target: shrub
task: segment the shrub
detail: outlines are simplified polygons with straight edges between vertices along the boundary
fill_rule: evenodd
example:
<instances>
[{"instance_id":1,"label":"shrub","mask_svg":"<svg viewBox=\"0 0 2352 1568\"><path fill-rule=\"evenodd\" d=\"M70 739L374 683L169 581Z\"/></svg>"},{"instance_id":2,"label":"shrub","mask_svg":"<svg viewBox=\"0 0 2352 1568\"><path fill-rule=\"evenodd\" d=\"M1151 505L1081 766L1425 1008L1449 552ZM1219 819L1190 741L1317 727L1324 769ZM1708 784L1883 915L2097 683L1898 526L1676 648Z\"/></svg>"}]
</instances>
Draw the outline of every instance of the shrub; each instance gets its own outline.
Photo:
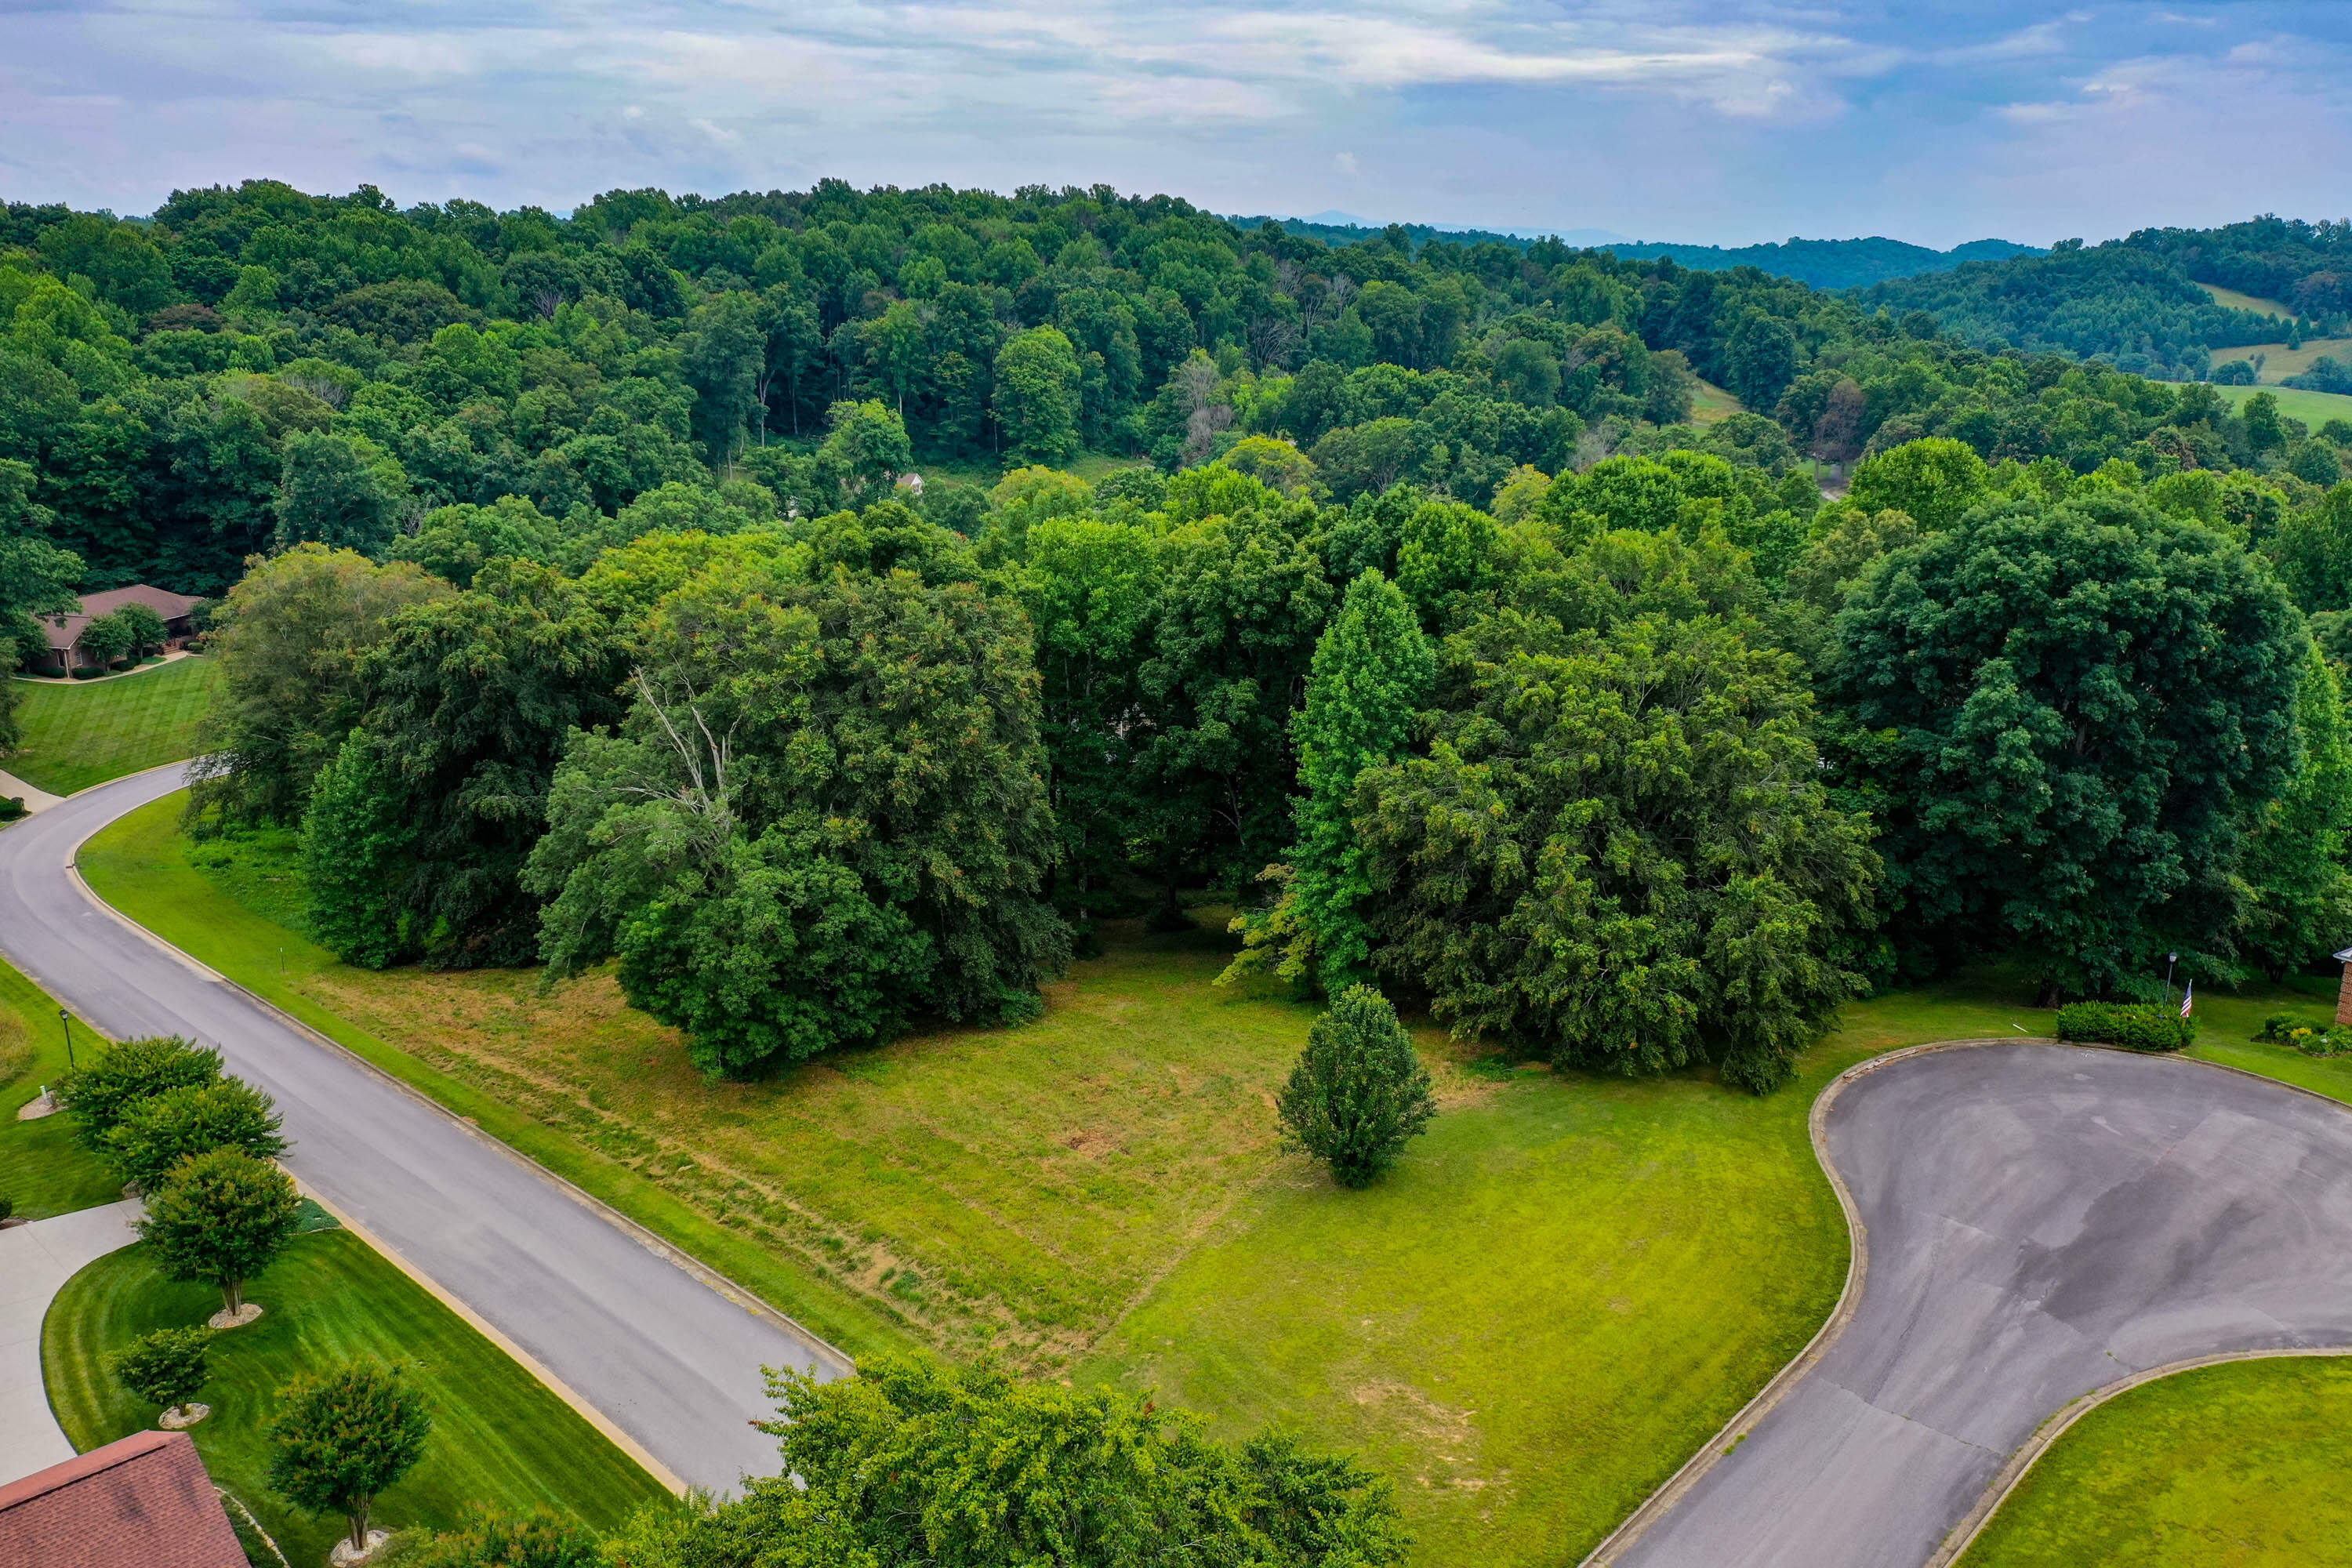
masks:
<instances>
[{"instance_id":1,"label":"shrub","mask_svg":"<svg viewBox=\"0 0 2352 1568\"><path fill-rule=\"evenodd\" d=\"M0 821L15 821L27 815L23 798L19 796L0 797Z\"/></svg>"},{"instance_id":2,"label":"shrub","mask_svg":"<svg viewBox=\"0 0 2352 1568\"><path fill-rule=\"evenodd\" d=\"M2275 1013L2265 1016L2256 1039L2272 1042L2285 1042L2297 1028L2309 1028L2293 1013Z\"/></svg>"},{"instance_id":3,"label":"shrub","mask_svg":"<svg viewBox=\"0 0 2352 1568\"><path fill-rule=\"evenodd\" d=\"M440 1533L401 1558L403 1568L601 1568L605 1561L595 1536L582 1528L542 1513L520 1518L506 1518L478 1511L470 1514L458 1530Z\"/></svg>"},{"instance_id":4,"label":"shrub","mask_svg":"<svg viewBox=\"0 0 2352 1568\"><path fill-rule=\"evenodd\" d=\"M57 1103L75 1121L78 1141L93 1152L107 1152L109 1134L133 1104L168 1090L218 1082L222 1075L220 1053L177 1036L126 1040L105 1049L86 1066L64 1078L56 1087Z\"/></svg>"},{"instance_id":5,"label":"shrub","mask_svg":"<svg viewBox=\"0 0 2352 1568\"><path fill-rule=\"evenodd\" d=\"M110 1358L110 1368L131 1392L167 1411L185 1405L208 1380L207 1352L215 1334L207 1328L161 1329L142 1338Z\"/></svg>"},{"instance_id":6,"label":"shrub","mask_svg":"<svg viewBox=\"0 0 2352 1568\"><path fill-rule=\"evenodd\" d=\"M1342 990L1310 1030L1309 1040L1278 1100L1279 1116L1289 1139L1328 1164L1341 1185L1364 1187L1395 1160L1408 1140L1421 1132L1435 1110L1430 1080L1392 1007L1374 988L1358 984Z\"/></svg>"},{"instance_id":7,"label":"shrub","mask_svg":"<svg viewBox=\"0 0 2352 1568\"><path fill-rule=\"evenodd\" d=\"M14 1205L12 1198L0 1196L0 1222L13 1217Z\"/></svg>"},{"instance_id":8,"label":"shrub","mask_svg":"<svg viewBox=\"0 0 2352 1568\"><path fill-rule=\"evenodd\" d=\"M2062 1040L2097 1042L2147 1051L2179 1051L2193 1043L2197 1035L2195 1019L2179 1017L2168 1007L2154 1005L2121 1005L2083 1001L2059 1008L2055 1030Z\"/></svg>"}]
</instances>

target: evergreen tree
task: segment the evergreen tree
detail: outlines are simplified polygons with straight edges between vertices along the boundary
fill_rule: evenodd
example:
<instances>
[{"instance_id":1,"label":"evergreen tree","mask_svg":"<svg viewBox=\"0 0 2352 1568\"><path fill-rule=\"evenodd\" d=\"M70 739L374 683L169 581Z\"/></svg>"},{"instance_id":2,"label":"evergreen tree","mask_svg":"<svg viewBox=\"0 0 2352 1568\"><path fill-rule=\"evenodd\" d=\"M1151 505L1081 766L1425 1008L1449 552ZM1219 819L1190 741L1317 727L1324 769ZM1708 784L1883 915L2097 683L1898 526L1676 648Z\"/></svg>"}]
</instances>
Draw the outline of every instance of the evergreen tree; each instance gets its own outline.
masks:
<instances>
[{"instance_id":1,"label":"evergreen tree","mask_svg":"<svg viewBox=\"0 0 2352 1568\"><path fill-rule=\"evenodd\" d=\"M1299 757L1299 795L1293 804L1297 837L1288 856L1285 894L1274 910L1235 922L1246 944L1229 973L1266 967L1289 980L1314 979L1331 994L1366 976L1370 956L1370 935L1359 906L1371 891L1352 821L1350 800L1361 772L1402 755L1412 739L1415 715L1435 676L1435 655L1402 592L1376 569L1361 573L1348 588L1340 611L1317 643L1303 706L1290 726Z\"/></svg>"},{"instance_id":2,"label":"evergreen tree","mask_svg":"<svg viewBox=\"0 0 2352 1568\"><path fill-rule=\"evenodd\" d=\"M1372 986L1356 984L1339 993L1310 1030L1309 1040L1278 1100L1278 1112L1288 1138L1328 1165L1342 1186L1363 1187L1394 1163L1406 1142L1423 1131L1436 1110L1430 1080L1391 1005Z\"/></svg>"}]
</instances>

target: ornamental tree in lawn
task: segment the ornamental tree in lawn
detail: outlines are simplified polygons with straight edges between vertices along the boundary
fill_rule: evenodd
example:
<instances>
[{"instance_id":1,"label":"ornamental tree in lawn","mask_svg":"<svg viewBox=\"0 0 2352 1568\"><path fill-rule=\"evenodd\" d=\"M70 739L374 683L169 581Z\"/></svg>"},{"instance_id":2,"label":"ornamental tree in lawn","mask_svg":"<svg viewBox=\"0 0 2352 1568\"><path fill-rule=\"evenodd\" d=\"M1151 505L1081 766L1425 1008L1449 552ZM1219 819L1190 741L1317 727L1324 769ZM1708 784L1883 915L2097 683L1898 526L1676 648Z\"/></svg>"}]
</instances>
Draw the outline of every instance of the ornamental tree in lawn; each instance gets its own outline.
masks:
<instances>
[{"instance_id":1,"label":"ornamental tree in lawn","mask_svg":"<svg viewBox=\"0 0 2352 1568\"><path fill-rule=\"evenodd\" d=\"M168 628L163 617L152 606L134 602L123 605L113 613L113 616L129 635L131 646L127 651L135 658L143 657L151 646L160 650L168 635Z\"/></svg>"},{"instance_id":2,"label":"ornamental tree in lawn","mask_svg":"<svg viewBox=\"0 0 2352 1568\"><path fill-rule=\"evenodd\" d=\"M2179 950L2207 976L2231 962L2243 895L2237 875L2245 824L2287 787L2296 759L2296 695L2304 675L2305 636L2282 587L2246 551L2211 529L2161 514L2132 496L2109 491L2058 503L2022 499L1987 508L1888 559L1839 616L1832 686L1848 716L1847 775L1878 799L1896 934L1916 964L1948 963L1973 952L2015 952L2026 957L2051 1002L2061 993L2103 994Z\"/></svg>"},{"instance_id":3,"label":"ornamental tree in lawn","mask_svg":"<svg viewBox=\"0 0 2352 1568\"><path fill-rule=\"evenodd\" d=\"M270 1488L294 1506L318 1515L340 1513L346 1518L353 1549L366 1550L371 1512L375 1498L400 1479L421 1458L434 1425L428 1404L397 1370L362 1362L323 1377L300 1377L278 1391L278 1413L268 1430L274 1446L269 1466Z\"/></svg>"},{"instance_id":4,"label":"ornamental tree in lawn","mask_svg":"<svg viewBox=\"0 0 2352 1568\"><path fill-rule=\"evenodd\" d=\"M1277 1100L1279 1117L1289 1139L1327 1164L1342 1186L1363 1187L1392 1164L1408 1141L1421 1132L1436 1110L1429 1079L1391 1004L1369 984L1354 984L1339 992L1310 1030L1309 1040Z\"/></svg>"},{"instance_id":5,"label":"ornamental tree in lawn","mask_svg":"<svg viewBox=\"0 0 2352 1568\"><path fill-rule=\"evenodd\" d=\"M79 643L80 652L97 668L103 669L130 654L133 643L134 630L118 615L111 614L93 618L83 626Z\"/></svg>"},{"instance_id":6,"label":"ornamental tree in lawn","mask_svg":"<svg viewBox=\"0 0 2352 1568\"><path fill-rule=\"evenodd\" d=\"M292 1180L283 1171L241 1148L228 1147L189 1157L149 1197L146 1216L138 1224L141 1236L154 1250L167 1275L175 1279L215 1285L223 1293L224 1312L233 1318L244 1307L243 1286L276 1258L295 1232L300 1203Z\"/></svg>"},{"instance_id":7,"label":"ornamental tree in lawn","mask_svg":"<svg viewBox=\"0 0 2352 1568\"><path fill-rule=\"evenodd\" d=\"M105 1153L111 1131L131 1107L146 1099L173 1089L201 1087L218 1081L223 1074L220 1052L175 1036L125 1040L107 1047L56 1086L57 1101L74 1122L78 1142L93 1152Z\"/></svg>"},{"instance_id":8,"label":"ornamental tree in lawn","mask_svg":"<svg viewBox=\"0 0 2352 1568\"><path fill-rule=\"evenodd\" d=\"M269 1098L236 1078L226 1078L209 1084L171 1089L132 1103L107 1136L107 1156L126 1181L138 1183L143 1191L154 1191L184 1159L221 1148L236 1147L262 1160L273 1159L289 1146L279 1132L281 1120Z\"/></svg>"},{"instance_id":9,"label":"ornamental tree in lawn","mask_svg":"<svg viewBox=\"0 0 2352 1568\"><path fill-rule=\"evenodd\" d=\"M215 1331L202 1327L158 1329L110 1357L109 1364L118 1380L141 1398L163 1408L166 1415L186 1405L210 1379L207 1354Z\"/></svg>"}]
</instances>

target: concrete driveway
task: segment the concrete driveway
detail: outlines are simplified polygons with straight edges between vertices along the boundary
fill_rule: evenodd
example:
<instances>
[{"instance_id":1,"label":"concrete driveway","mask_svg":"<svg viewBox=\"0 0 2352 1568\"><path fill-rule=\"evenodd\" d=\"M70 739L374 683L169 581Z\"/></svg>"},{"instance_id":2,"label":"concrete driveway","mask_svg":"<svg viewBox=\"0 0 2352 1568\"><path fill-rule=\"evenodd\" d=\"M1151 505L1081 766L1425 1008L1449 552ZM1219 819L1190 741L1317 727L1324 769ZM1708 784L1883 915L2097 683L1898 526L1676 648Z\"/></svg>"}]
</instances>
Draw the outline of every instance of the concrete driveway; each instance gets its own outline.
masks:
<instances>
[{"instance_id":1,"label":"concrete driveway","mask_svg":"<svg viewBox=\"0 0 2352 1568\"><path fill-rule=\"evenodd\" d=\"M228 1068L274 1095L293 1146L286 1163L309 1188L448 1292L616 1428L616 1436L669 1477L718 1489L778 1468L774 1441L746 1424L770 1415L762 1364L844 1371L838 1353L625 1227L541 1169L223 983L207 977L104 912L75 887L67 868L80 843L112 819L181 786L176 767L89 789L0 833L0 952L44 988L116 1038L177 1032L222 1047Z\"/></svg>"},{"instance_id":2,"label":"concrete driveway","mask_svg":"<svg viewBox=\"0 0 2352 1568\"><path fill-rule=\"evenodd\" d=\"M1969 1047L1913 1056L1846 1082L1826 1114L1828 1152L1853 1195L1867 1233L1867 1267L1857 1309L1842 1332L1744 1439L1633 1541L1597 1559L1633 1568L1907 1568L1927 1562L2014 1452L2047 1417L2082 1394L2139 1371L2221 1352L2352 1345L2352 1110L2192 1061L2043 1045Z\"/></svg>"}]
</instances>

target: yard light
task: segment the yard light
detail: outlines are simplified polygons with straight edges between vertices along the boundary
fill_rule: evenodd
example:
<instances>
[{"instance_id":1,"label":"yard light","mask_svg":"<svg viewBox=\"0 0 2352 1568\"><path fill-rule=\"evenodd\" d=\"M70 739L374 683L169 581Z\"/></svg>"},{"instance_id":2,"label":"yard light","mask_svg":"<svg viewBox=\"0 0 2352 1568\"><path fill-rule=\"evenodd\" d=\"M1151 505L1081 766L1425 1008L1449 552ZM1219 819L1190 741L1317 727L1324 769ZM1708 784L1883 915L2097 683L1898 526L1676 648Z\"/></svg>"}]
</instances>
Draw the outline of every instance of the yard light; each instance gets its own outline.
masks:
<instances>
[{"instance_id":1,"label":"yard light","mask_svg":"<svg viewBox=\"0 0 2352 1568\"><path fill-rule=\"evenodd\" d=\"M58 1015L64 1033L66 1048L68 1053L69 1071L76 1070L70 1027L70 1014L68 1008L59 1006Z\"/></svg>"}]
</instances>

